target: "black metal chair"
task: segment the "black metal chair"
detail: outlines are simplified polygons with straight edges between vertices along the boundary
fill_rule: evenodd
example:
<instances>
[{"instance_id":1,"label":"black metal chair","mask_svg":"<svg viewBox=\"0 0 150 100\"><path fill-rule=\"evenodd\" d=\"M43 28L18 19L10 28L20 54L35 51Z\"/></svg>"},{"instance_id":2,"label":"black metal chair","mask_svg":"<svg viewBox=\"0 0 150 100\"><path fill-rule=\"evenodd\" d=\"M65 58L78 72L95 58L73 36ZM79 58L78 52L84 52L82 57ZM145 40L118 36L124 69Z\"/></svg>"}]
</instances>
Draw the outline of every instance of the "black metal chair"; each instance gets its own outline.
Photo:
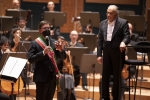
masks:
<instances>
[{"instance_id":1,"label":"black metal chair","mask_svg":"<svg viewBox=\"0 0 150 100\"><path fill-rule=\"evenodd\" d=\"M145 59L145 53L149 53L150 53L150 42L146 41L142 41L135 44L137 45L134 46L128 46L128 48L132 47L132 49L133 47L136 52L144 53L143 55L142 53L143 58L142 56L143 59L142 60L132 59L125 60L125 64L130 65L128 66L135 65L137 66L137 68L135 77L136 79L134 89L134 100L135 100L136 92L137 83L138 71L140 65L143 66L141 65L146 65L150 63L148 62L146 62ZM130 76L129 78L129 100L130 100ZM129 77L130 75L130 70L129 72Z\"/></svg>"}]
</instances>

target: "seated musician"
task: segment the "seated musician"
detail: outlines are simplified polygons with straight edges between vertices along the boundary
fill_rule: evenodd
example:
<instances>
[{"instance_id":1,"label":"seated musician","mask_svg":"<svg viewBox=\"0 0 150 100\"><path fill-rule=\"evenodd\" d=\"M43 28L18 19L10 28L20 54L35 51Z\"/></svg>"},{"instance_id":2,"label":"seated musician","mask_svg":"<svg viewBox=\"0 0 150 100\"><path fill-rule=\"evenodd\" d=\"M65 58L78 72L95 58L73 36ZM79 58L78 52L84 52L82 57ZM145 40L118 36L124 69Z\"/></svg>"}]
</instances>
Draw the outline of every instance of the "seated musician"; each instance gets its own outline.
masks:
<instances>
[{"instance_id":1,"label":"seated musician","mask_svg":"<svg viewBox=\"0 0 150 100\"><path fill-rule=\"evenodd\" d=\"M7 31L9 32L5 34L6 37L10 39L11 37L12 39L13 34L12 36L13 29L14 31L16 27L17 28L21 30L22 31L26 30L30 30L30 28L26 27L27 22L26 21L24 17L19 17L17 20L17 24L13 26L13 28L9 31Z\"/></svg>"},{"instance_id":2,"label":"seated musician","mask_svg":"<svg viewBox=\"0 0 150 100\"><path fill-rule=\"evenodd\" d=\"M19 0L13 0L12 3L12 8L15 9L20 9L20 4Z\"/></svg>"},{"instance_id":3,"label":"seated musician","mask_svg":"<svg viewBox=\"0 0 150 100\"><path fill-rule=\"evenodd\" d=\"M2 54L5 52L10 52L9 45L10 44L8 38L4 37L6 36L1 36L0 45L0 61L2 57Z\"/></svg>"},{"instance_id":4,"label":"seated musician","mask_svg":"<svg viewBox=\"0 0 150 100\"><path fill-rule=\"evenodd\" d=\"M59 58L61 59L57 59L57 64L59 71L60 69L61 75L62 76L60 80L60 85L61 91L57 93L57 100L76 100L76 97L74 91L74 83L73 70L73 66L69 64L71 64L72 63L68 61L71 61L70 56L70 51L65 51L66 53L67 54L65 59L61 57ZM58 37L58 41L63 41L63 46L65 47L67 44L67 42L66 42L64 37L60 36Z\"/></svg>"},{"instance_id":5,"label":"seated musician","mask_svg":"<svg viewBox=\"0 0 150 100\"><path fill-rule=\"evenodd\" d=\"M72 47L82 47L84 46L77 41L78 37L78 32L74 30L72 32L71 30L70 37L71 41L69 42L69 46ZM88 90L87 87L87 73L81 73L82 79L82 87L84 90ZM75 64L75 66L76 66L76 65Z\"/></svg>"},{"instance_id":6,"label":"seated musician","mask_svg":"<svg viewBox=\"0 0 150 100\"><path fill-rule=\"evenodd\" d=\"M60 27L56 26L55 26L51 24L50 29L51 27L50 31L51 33L51 37L56 40L57 40L57 38L60 34ZM55 12L55 11L54 8L55 10L55 6L54 2L51 1L50 0L47 4L48 11L51 12ZM43 15L42 14L42 16L43 16ZM42 20L43 20L43 19L42 18Z\"/></svg>"},{"instance_id":7,"label":"seated musician","mask_svg":"<svg viewBox=\"0 0 150 100\"><path fill-rule=\"evenodd\" d=\"M19 44L22 31L18 28L14 28L11 33L10 36L9 41L10 39L11 46L10 44L11 48L11 51L16 52L18 51L18 46Z\"/></svg>"},{"instance_id":8,"label":"seated musician","mask_svg":"<svg viewBox=\"0 0 150 100\"><path fill-rule=\"evenodd\" d=\"M17 25L13 27L15 28L18 28L23 31L25 30L29 30L31 29L26 26L27 22L25 18L23 17L19 17L17 20Z\"/></svg>"},{"instance_id":9,"label":"seated musician","mask_svg":"<svg viewBox=\"0 0 150 100\"><path fill-rule=\"evenodd\" d=\"M47 3L47 5L48 11L53 12L54 12L55 5L54 2L50 1Z\"/></svg>"},{"instance_id":10,"label":"seated musician","mask_svg":"<svg viewBox=\"0 0 150 100\"><path fill-rule=\"evenodd\" d=\"M8 38L4 37L6 36L1 36L0 45L0 60L1 60L3 53L8 52L10 52L9 43L10 45ZM7 95L6 95L4 91L3 91L5 87L3 87L3 83L1 81L0 92L0 100L11 100L11 98ZM14 95L14 100L17 100L15 99L16 95ZM8 86L7 87L8 89Z\"/></svg>"},{"instance_id":11,"label":"seated musician","mask_svg":"<svg viewBox=\"0 0 150 100\"><path fill-rule=\"evenodd\" d=\"M19 43L21 39L21 36L22 32L19 28L14 28L12 31L10 39L9 37L11 50L13 52L20 52L19 49ZM26 69L24 69L21 74L21 77L24 83L24 88L26 86L26 82L27 76Z\"/></svg>"},{"instance_id":12,"label":"seated musician","mask_svg":"<svg viewBox=\"0 0 150 100\"><path fill-rule=\"evenodd\" d=\"M86 33L93 34L93 32L91 24L87 24L87 26L83 28L83 33Z\"/></svg>"}]
</instances>

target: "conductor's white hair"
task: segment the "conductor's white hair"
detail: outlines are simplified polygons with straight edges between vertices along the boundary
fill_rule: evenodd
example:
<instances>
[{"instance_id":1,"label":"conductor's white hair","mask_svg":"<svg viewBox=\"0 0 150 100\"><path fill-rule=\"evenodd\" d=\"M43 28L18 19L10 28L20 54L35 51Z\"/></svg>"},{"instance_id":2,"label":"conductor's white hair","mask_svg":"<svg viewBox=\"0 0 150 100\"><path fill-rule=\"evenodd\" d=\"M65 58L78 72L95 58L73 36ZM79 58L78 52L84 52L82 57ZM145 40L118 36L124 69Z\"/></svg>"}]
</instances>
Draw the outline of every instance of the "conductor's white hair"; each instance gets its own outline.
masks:
<instances>
[{"instance_id":1,"label":"conductor's white hair","mask_svg":"<svg viewBox=\"0 0 150 100\"><path fill-rule=\"evenodd\" d=\"M118 8L116 5L109 5L108 10L109 8L114 9L114 11L118 14L119 13Z\"/></svg>"}]
</instances>

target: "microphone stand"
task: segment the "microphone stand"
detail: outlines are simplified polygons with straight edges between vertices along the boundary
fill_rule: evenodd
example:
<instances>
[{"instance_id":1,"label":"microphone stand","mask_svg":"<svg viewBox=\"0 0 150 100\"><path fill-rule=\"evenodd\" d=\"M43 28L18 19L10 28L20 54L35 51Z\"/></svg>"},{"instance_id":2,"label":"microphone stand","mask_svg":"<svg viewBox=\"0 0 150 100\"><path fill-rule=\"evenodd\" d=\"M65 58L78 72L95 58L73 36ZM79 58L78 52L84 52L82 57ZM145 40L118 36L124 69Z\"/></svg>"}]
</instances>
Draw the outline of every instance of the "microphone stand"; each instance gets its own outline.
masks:
<instances>
[{"instance_id":1,"label":"microphone stand","mask_svg":"<svg viewBox=\"0 0 150 100\"><path fill-rule=\"evenodd\" d=\"M35 96L31 96L29 90L29 81L27 73L29 69L29 75L30 77L30 72L29 68L30 70L29 65L31 64L27 63L26 66L26 76L25 89L25 100L26 100L26 96L30 96L33 100L35 100L34 97ZM28 52L27 48L24 46L25 41L23 41L23 39L19 36L17 35L20 39L22 43L22 45L25 51ZM28 92L26 88L26 87L26 83L28 87Z\"/></svg>"}]
</instances>

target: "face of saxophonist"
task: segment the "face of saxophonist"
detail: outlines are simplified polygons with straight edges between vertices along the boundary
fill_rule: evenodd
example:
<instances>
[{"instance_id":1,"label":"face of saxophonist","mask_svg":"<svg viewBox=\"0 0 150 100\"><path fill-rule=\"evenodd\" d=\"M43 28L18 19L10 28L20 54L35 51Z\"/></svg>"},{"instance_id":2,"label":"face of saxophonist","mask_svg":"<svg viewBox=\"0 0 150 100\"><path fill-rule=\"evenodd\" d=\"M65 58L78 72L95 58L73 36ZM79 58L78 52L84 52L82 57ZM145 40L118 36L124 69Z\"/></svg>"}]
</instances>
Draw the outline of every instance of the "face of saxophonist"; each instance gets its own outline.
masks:
<instances>
[{"instance_id":1,"label":"face of saxophonist","mask_svg":"<svg viewBox=\"0 0 150 100\"><path fill-rule=\"evenodd\" d=\"M54 4L51 0L49 3L48 1L47 7L49 10L50 11L54 11L55 4L54 6Z\"/></svg>"},{"instance_id":2,"label":"face of saxophonist","mask_svg":"<svg viewBox=\"0 0 150 100\"><path fill-rule=\"evenodd\" d=\"M71 30L70 37L72 43L73 41L73 43L77 41L78 37L78 32L74 30L72 32Z\"/></svg>"}]
</instances>

